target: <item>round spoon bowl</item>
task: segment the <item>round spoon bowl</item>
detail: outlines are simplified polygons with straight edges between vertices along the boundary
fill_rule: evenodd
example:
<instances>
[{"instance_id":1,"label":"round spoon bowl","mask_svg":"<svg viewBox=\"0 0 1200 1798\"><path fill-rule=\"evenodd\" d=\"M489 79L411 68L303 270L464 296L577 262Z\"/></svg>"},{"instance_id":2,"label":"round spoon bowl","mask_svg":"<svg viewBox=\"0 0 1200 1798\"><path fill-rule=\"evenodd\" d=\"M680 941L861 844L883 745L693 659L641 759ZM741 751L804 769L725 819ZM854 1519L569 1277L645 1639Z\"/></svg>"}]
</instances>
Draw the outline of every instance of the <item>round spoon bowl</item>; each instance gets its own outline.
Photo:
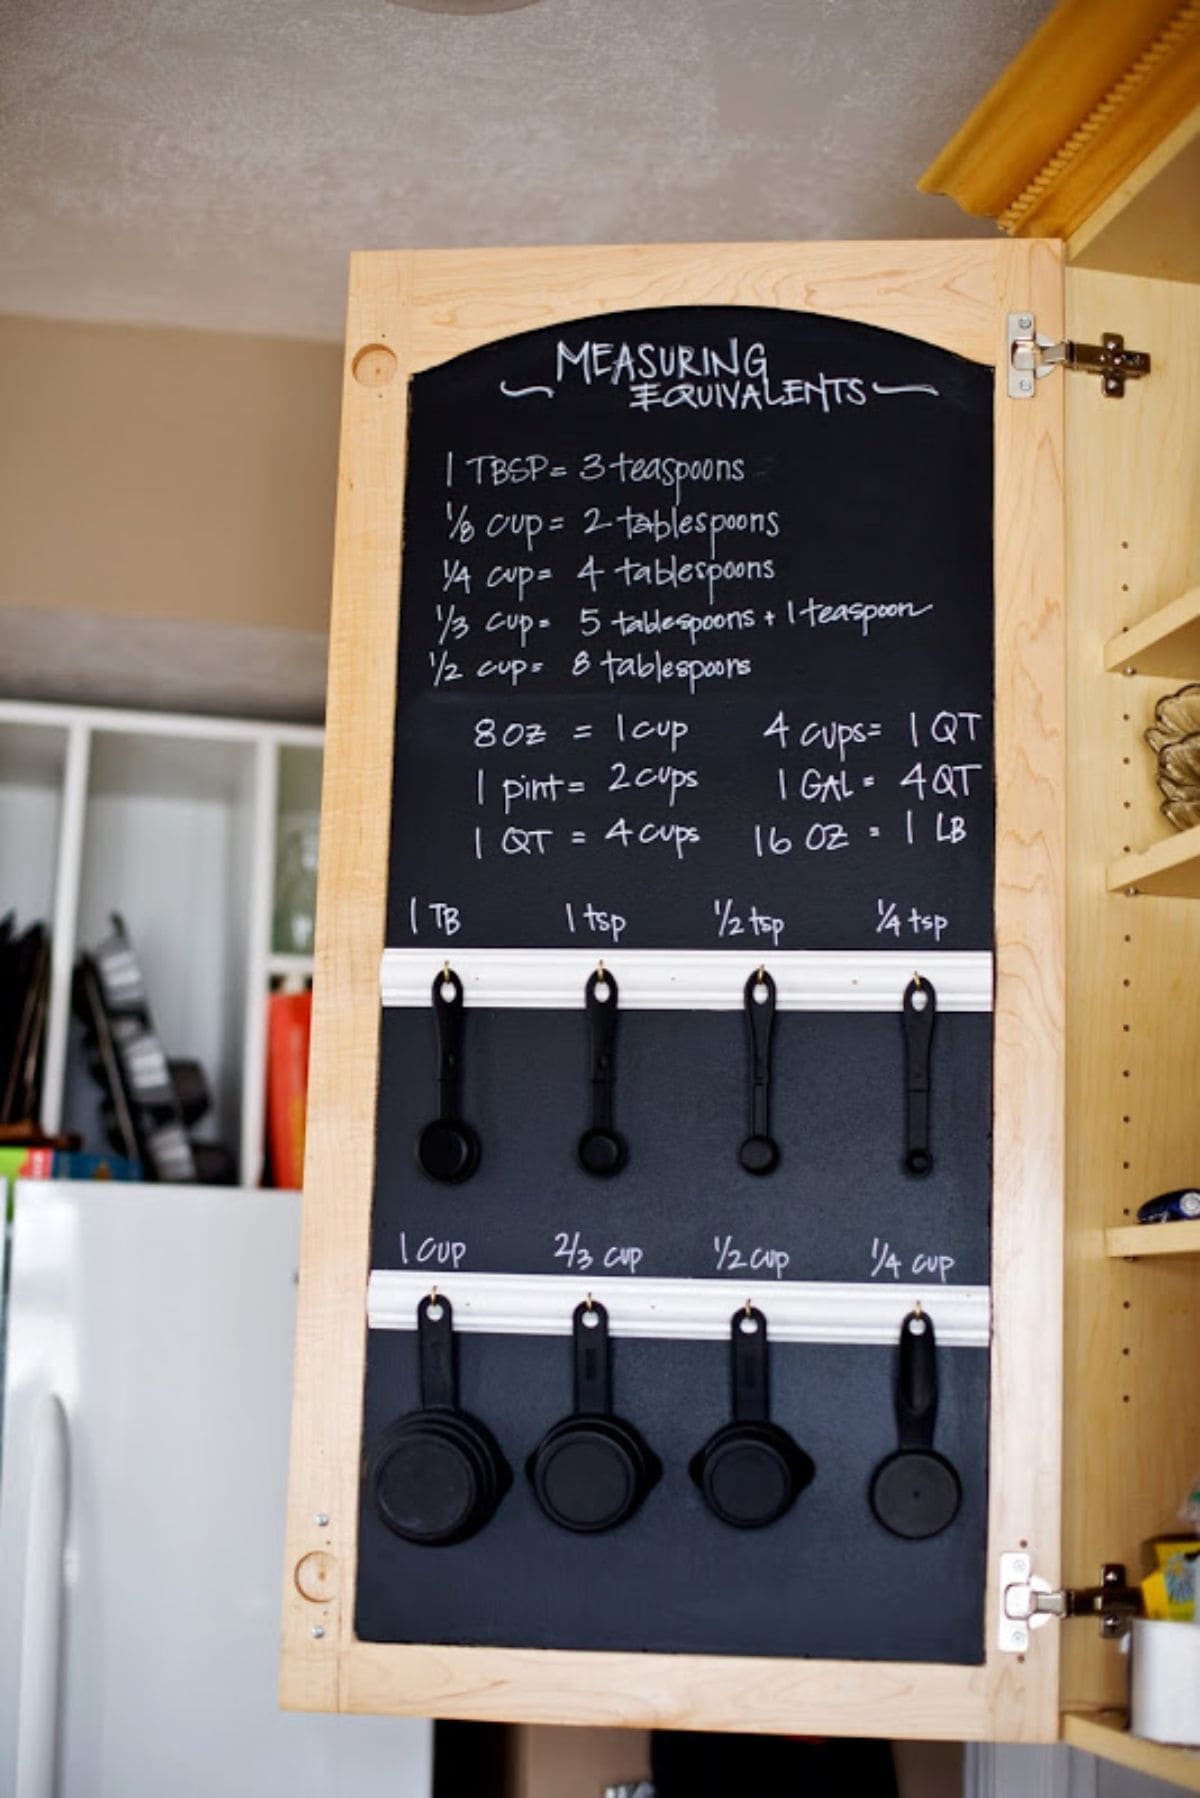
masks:
<instances>
[{"instance_id":1,"label":"round spoon bowl","mask_svg":"<svg viewBox=\"0 0 1200 1798\"><path fill-rule=\"evenodd\" d=\"M582 1135L577 1146L577 1159L584 1170L595 1177L608 1178L619 1172L626 1164L628 1152L624 1141L616 1131L600 1128L591 1128Z\"/></svg>"},{"instance_id":2,"label":"round spoon bowl","mask_svg":"<svg viewBox=\"0 0 1200 1798\"><path fill-rule=\"evenodd\" d=\"M755 1175L764 1175L773 1171L780 1161L780 1152L777 1144L769 1136L753 1134L747 1137L741 1145L739 1152L739 1163L745 1171Z\"/></svg>"}]
</instances>

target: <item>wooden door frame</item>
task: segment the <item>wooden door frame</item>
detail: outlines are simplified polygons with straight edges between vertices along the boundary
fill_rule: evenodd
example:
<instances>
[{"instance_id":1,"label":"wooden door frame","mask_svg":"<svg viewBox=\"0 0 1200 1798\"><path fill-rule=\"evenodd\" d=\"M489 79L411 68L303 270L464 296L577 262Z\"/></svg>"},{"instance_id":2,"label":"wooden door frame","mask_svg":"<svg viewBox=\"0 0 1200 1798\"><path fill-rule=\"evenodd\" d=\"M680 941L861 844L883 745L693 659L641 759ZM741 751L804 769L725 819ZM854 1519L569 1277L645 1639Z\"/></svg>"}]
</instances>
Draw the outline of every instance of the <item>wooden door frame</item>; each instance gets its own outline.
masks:
<instances>
[{"instance_id":1,"label":"wooden door frame","mask_svg":"<svg viewBox=\"0 0 1200 1798\"><path fill-rule=\"evenodd\" d=\"M1040 332L1062 335L1063 275L1056 242L964 242L687 246L370 253L352 259L345 365L317 928L315 993L285 1585L281 1698L286 1707L495 1720L968 1739L1053 1740L1058 1734L1058 1631L1039 1631L1026 1659L997 1650L998 1555L1028 1546L1037 1571L1054 1583L1059 1576L1064 1024L1064 692L1062 379L1039 383L1033 400L1008 400L1001 376L995 410L996 770L997 775L993 1286L986 1661L979 1666L380 1644L357 1641L353 1631L360 1448L380 1015L379 976L386 903L408 380L416 372L510 334L615 310L695 304L743 304L812 312L905 332L1003 370L1007 312L1034 311Z\"/></svg>"}]
</instances>

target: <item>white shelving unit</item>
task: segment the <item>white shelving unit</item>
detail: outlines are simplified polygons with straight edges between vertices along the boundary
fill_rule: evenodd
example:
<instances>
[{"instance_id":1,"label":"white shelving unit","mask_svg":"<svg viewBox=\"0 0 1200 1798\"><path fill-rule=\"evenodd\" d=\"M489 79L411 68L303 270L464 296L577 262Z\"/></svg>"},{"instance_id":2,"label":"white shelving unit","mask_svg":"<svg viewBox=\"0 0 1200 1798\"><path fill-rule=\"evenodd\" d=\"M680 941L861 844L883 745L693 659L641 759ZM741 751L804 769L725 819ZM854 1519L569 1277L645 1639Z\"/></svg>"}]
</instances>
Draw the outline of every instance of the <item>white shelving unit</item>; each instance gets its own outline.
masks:
<instances>
[{"instance_id":1,"label":"white shelving unit","mask_svg":"<svg viewBox=\"0 0 1200 1798\"><path fill-rule=\"evenodd\" d=\"M273 977L311 975L311 957L273 952L272 923L277 846L288 829L319 812L323 732L318 728L211 718L0 701L0 913L15 907L22 926L40 917L52 928L52 966L42 1118L47 1128L81 1129L88 1147L100 1148L97 1089L84 1067L70 1009L71 975L79 951L106 936L110 912L122 913L146 974L156 1028L168 1054L199 1059L213 1088L214 1108L200 1129L236 1148L241 1186L258 1185L262 1172L265 1083L266 1004Z\"/></svg>"}]
</instances>

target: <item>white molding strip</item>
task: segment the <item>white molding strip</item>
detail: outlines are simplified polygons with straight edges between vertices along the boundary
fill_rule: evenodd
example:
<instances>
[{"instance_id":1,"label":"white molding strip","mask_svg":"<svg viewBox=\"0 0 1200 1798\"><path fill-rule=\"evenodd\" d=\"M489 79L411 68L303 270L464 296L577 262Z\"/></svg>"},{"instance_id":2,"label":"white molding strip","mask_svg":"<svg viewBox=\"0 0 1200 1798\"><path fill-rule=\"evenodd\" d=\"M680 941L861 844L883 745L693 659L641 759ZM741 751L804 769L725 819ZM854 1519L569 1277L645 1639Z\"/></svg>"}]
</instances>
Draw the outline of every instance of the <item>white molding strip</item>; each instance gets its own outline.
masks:
<instances>
[{"instance_id":1,"label":"white molding strip","mask_svg":"<svg viewBox=\"0 0 1200 1798\"><path fill-rule=\"evenodd\" d=\"M918 973L933 983L940 1011L989 1012L993 1002L993 966L990 952L905 950L829 951L635 950L386 948L381 963L381 998L385 1007L427 1008L433 979L446 959L462 981L466 1003L491 1008L582 1009L585 983L601 957L619 984L621 1008L657 1010L741 1010L745 980L763 964L776 982L778 1007L798 1011L900 1011L906 984Z\"/></svg>"},{"instance_id":2,"label":"white molding strip","mask_svg":"<svg viewBox=\"0 0 1200 1798\"><path fill-rule=\"evenodd\" d=\"M894 1345L903 1319L919 1301L934 1322L939 1347L987 1347L990 1339L989 1288L982 1286L946 1286L722 1279L647 1279L636 1277L446 1273L428 1269L372 1270L368 1288L368 1321L371 1329L415 1329L417 1305L434 1287L452 1302L455 1328L469 1333L569 1336L574 1308L590 1295L607 1307L611 1332L617 1336L685 1340L726 1340L734 1311L748 1300L764 1312L772 1340L783 1342L864 1345Z\"/></svg>"}]
</instances>

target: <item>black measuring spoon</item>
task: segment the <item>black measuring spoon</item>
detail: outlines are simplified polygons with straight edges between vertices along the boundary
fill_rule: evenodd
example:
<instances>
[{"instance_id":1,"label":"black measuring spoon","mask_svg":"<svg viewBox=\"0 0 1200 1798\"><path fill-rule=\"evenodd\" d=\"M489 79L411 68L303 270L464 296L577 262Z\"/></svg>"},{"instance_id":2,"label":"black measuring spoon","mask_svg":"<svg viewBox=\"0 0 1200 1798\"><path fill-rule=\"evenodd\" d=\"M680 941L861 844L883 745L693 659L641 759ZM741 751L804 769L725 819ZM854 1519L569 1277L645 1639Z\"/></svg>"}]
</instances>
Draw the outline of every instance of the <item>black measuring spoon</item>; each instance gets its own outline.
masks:
<instances>
[{"instance_id":1,"label":"black measuring spoon","mask_svg":"<svg viewBox=\"0 0 1200 1798\"><path fill-rule=\"evenodd\" d=\"M961 1507L961 1481L953 1465L933 1448L938 1399L935 1334L931 1318L918 1308L905 1317L901 1326L897 1359L895 1405L900 1447L877 1467L870 1484L870 1505L878 1521L893 1534L912 1541L932 1537L950 1525Z\"/></svg>"},{"instance_id":2,"label":"black measuring spoon","mask_svg":"<svg viewBox=\"0 0 1200 1798\"><path fill-rule=\"evenodd\" d=\"M615 1042L619 993L615 978L600 965L586 982L585 1004L589 1027L592 1123L580 1138L577 1147L577 1159L585 1171L599 1178L610 1178L625 1166L628 1156L627 1145L613 1126L613 1103L615 1072Z\"/></svg>"},{"instance_id":3,"label":"black measuring spoon","mask_svg":"<svg viewBox=\"0 0 1200 1798\"><path fill-rule=\"evenodd\" d=\"M422 1127L413 1146L418 1167L430 1178L443 1183L458 1184L471 1177L479 1165L481 1150L477 1132L458 1116L464 1001L462 981L447 964L432 984L432 999L437 1031L438 1061L439 1117Z\"/></svg>"},{"instance_id":4,"label":"black measuring spoon","mask_svg":"<svg viewBox=\"0 0 1200 1798\"><path fill-rule=\"evenodd\" d=\"M376 1512L388 1529L411 1543L431 1546L448 1545L466 1540L487 1524L512 1482L511 1471L494 1437L482 1422L458 1408L452 1306L435 1293L419 1302L417 1317L421 1408L398 1419L377 1443L368 1463L368 1483Z\"/></svg>"},{"instance_id":5,"label":"black measuring spoon","mask_svg":"<svg viewBox=\"0 0 1200 1798\"><path fill-rule=\"evenodd\" d=\"M906 1143L903 1166L910 1175L923 1176L932 1171L933 1159L929 1146L930 1055L937 1006L936 991L929 981L916 974L905 990L902 1009L906 1066Z\"/></svg>"},{"instance_id":6,"label":"black measuring spoon","mask_svg":"<svg viewBox=\"0 0 1200 1798\"><path fill-rule=\"evenodd\" d=\"M578 1306L573 1314L574 1414L553 1425L528 1460L527 1473L544 1514L560 1527L577 1533L596 1534L616 1528L630 1520L661 1476L661 1464L632 1425L613 1414L611 1400L611 1365L606 1308L589 1300Z\"/></svg>"},{"instance_id":7,"label":"black measuring spoon","mask_svg":"<svg viewBox=\"0 0 1200 1798\"><path fill-rule=\"evenodd\" d=\"M769 1526L784 1515L815 1476L815 1462L782 1427L769 1420L767 1334L766 1318L749 1304L731 1319L731 1371L733 1420L721 1427L692 1459L689 1469L709 1508L720 1521L734 1528L751 1529Z\"/></svg>"},{"instance_id":8,"label":"black measuring spoon","mask_svg":"<svg viewBox=\"0 0 1200 1798\"><path fill-rule=\"evenodd\" d=\"M771 1072L771 1052L776 1006L776 988L774 980L763 967L746 981L744 992L744 1006L751 1046L751 1134L744 1139L739 1150L739 1161L744 1170L756 1175L769 1174L778 1165L780 1154L778 1146L770 1134L769 1107Z\"/></svg>"}]
</instances>

